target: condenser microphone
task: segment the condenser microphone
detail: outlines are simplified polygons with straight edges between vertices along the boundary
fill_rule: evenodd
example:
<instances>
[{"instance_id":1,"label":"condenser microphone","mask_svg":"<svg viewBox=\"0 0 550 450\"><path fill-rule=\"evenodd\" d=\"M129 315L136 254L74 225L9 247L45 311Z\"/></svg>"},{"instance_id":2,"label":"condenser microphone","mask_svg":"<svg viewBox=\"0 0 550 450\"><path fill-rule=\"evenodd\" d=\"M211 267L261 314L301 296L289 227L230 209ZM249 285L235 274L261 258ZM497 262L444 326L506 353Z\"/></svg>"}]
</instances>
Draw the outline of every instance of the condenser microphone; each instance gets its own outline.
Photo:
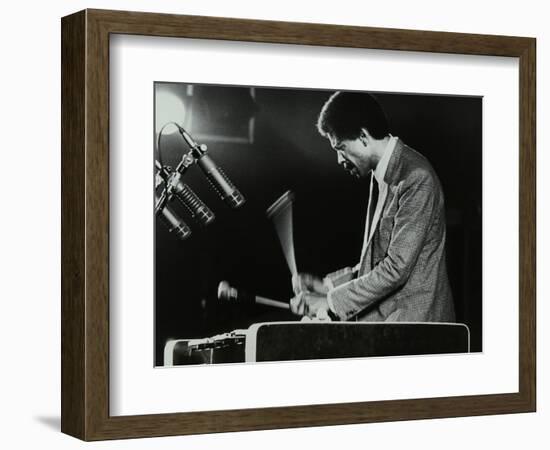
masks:
<instances>
[{"instance_id":1,"label":"condenser microphone","mask_svg":"<svg viewBox=\"0 0 550 450\"><path fill-rule=\"evenodd\" d=\"M204 153L197 158L197 163L214 189L218 194L222 200L232 208L237 208L244 204L245 200L243 196L237 188L232 183L223 171L217 166L209 155Z\"/></svg>"},{"instance_id":2,"label":"condenser microphone","mask_svg":"<svg viewBox=\"0 0 550 450\"><path fill-rule=\"evenodd\" d=\"M194 140L182 127L178 125L179 132L188 145L193 151L195 155L197 163L214 189L223 201L233 208L239 208L245 201L244 197L229 179L225 173L215 163L210 156L206 154L207 147L203 144L199 145Z\"/></svg>"},{"instance_id":3,"label":"condenser microphone","mask_svg":"<svg viewBox=\"0 0 550 450\"><path fill-rule=\"evenodd\" d=\"M189 212L201 225L205 226L211 223L214 219L215 215L187 184L180 181L174 185L173 192L175 197Z\"/></svg>"},{"instance_id":4,"label":"condenser microphone","mask_svg":"<svg viewBox=\"0 0 550 450\"><path fill-rule=\"evenodd\" d=\"M161 219L168 229L170 233L174 233L179 239L184 240L188 238L191 234L191 230L189 226L181 219L177 215L168 205L166 205L160 209L157 214ZM158 196L157 201L158 203Z\"/></svg>"}]
</instances>

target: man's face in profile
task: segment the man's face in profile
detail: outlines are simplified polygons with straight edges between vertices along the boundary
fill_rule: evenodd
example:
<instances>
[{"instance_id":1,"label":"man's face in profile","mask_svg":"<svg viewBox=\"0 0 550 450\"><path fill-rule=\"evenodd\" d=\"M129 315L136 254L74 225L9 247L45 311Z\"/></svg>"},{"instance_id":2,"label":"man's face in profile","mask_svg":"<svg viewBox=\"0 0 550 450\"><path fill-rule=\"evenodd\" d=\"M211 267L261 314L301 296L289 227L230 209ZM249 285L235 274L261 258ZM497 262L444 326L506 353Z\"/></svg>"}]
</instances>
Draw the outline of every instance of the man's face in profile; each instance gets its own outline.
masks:
<instances>
[{"instance_id":1,"label":"man's face in profile","mask_svg":"<svg viewBox=\"0 0 550 450\"><path fill-rule=\"evenodd\" d=\"M362 135L355 139L346 139L340 140L333 135L329 135L329 139L332 147L337 153L337 162L350 174L357 178L362 178L367 176L374 167L372 163L368 146L367 141Z\"/></svg>"}]
</instances>

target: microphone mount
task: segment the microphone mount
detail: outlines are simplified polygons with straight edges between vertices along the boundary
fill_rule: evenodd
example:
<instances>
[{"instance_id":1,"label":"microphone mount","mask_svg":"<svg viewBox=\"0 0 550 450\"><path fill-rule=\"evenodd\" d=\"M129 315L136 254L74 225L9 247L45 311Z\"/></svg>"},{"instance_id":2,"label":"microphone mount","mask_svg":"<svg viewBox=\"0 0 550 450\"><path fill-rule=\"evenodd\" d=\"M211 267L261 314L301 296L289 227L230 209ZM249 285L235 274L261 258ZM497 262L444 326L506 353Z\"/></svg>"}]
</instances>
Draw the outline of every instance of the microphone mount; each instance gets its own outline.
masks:
<instances>
[{"instance_id":1,"label":"microphone mount","mask_svg":"<svg viewBox=\"0 0 550 450\"><path fill-rule=\"evenodd\" d=\"M170 122L165 125L171 124L177 127L178 131L191 150L184 154L174 171L171 166L164 165L159 160L155 160L155 165L159 171L160 178L164 181L165 186L155 206L155 213L158 213L167 203L171 201L177 191L182 178L185 173L192 165L196 163L200 157L206 154L207 148L205 144L197 144L192 137L187 133L185 129L175 122ZM159 157L160 155L160 135L159 133L158 145ZM164 126L160 132L162 133Z\"/></svg>"},{"instance_id":2,"label":"microphone mount","mask_svg":"<svg viewBox=\"0 0 550 450\"><path fill-rule=\"evenodd\" d=\"M158 179L157 188L164 183L163 189L155 204L155 214L165 214L164 210L170 201L175 198L190 212L193 217L203 225L207 225L213 221L215 216L212 211L208 208L182 179L186 171L194 164L198 165L213 188L224 201L232 208L237 208L245 202L244 198L224 173L207 154L207 146L203 144L198 144L186 130L175 122L169 122L177 127L178 131L190 149L185 153L175 169L162 163L162 158L160 145L162 132L167 124L159 131L158 144L159 159L154 162L158 170Z\"/></svg>"},{"instance_id":3,"label":"microphone mount","mask_svg":"<svg viewBox=\"0 0 550 450\"><path fill-rule=\"evenodd\" d=\"M191 230L169 205L172 200L177 200L201 225L205 226L211 223L215 217L213 213L202 201L189 186L182 181L184 174L197 160L193 155L193 149L183 155L181 160L175 169L170 166L162 164L161 143L162 132L169 123L161 128L158 138L158 145L159 159L155 161L155 165L158 170L155 186L156 191L163 183L164 186L160 195L155 195L155 214L160 217L167 226L170 232L174 233L182 240L187 238L191 234ZM178 129L182 135L186 132L177 124L172 122ZM198 150L207 151L196 144Z\"/></svg>"}]
</instances>

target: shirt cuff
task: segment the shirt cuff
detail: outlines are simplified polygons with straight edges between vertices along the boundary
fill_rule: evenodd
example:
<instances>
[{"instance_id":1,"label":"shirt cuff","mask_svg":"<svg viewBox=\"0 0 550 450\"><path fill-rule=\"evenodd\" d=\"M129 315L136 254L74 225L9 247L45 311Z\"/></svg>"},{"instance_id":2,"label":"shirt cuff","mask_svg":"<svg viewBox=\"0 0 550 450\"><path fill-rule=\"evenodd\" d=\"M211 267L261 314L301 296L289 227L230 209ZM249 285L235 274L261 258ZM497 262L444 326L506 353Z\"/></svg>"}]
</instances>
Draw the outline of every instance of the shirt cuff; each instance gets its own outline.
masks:
<instances>
[{"instance_id":1,"label":"shirt cuff","mask_svg":"<svg viewBox=\"0 0 550 450\"><path fill-rule=\"evenodd\" d=\"M348 319L360 311L353 309L353 305L348 300L349 290L355 280L353 280L348 282L338 285L328 291L327 296L327 302L330 311L331 311L343 321L350 320Z\"/></svg>"},{"instance_id":2,"label":"shirt cuff","mask_svg":"<svg viewBox=\"0 0 550 450\"><path fill-rule=\"evenodd\" d=\"M328 277L324 277L323 282L324 286L328 288L327 297L327 301L329 308L331 312L335 313L330 293L333 291L335 287L333 281Z\"/></svg>"},{"instance_id":3,"label":"shirt cuff","mask_svg":"<svg viewBox=\"0 0 550 450\"><path fill-rule=\"evenodd\" d=\"M330 273L326 275L324 279L325 281L325 285L332 287L336 287L343 283L349 281L355 277L355 273L353 268L346 267L339 270Z\"/></svg>"},{"instance_id":4,"label":"shirt cuff","mask_svg":"<svg viewBox=\"0 0 550 450\"><path fill-rule=\"evenodd\" d=\"M323 279L323 285L328 288L329 292L331 290L335 287L333 282L332 279L327 276Z\"/></svg>"}]
</instances>

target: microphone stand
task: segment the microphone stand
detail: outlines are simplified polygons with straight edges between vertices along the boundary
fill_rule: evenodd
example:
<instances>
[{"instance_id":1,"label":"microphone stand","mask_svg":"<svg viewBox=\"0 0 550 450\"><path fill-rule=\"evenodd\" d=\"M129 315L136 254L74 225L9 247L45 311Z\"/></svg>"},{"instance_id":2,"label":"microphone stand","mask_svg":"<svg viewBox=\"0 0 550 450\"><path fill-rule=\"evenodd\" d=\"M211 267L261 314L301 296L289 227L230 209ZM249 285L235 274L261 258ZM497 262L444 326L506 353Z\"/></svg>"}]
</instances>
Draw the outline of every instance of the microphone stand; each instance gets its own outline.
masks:
<instances>
[{"instance_id":1,"label":"microphone stand","mask_svg":"<svg viewBox=\"0 0 550 450\"><path fill-rule=\"evenodd\" d=\"M224 202L232 208L239 208L246 200L221 169L214 162L206 152L208 147L204 144L199 144L188 134L184 128L172 121L177 128L182 137L191 150L182 157L175 170L168 166L164 166L159 160L154 161L164 185L163 189L155 205L155 214L162 213L167 204L175 197L202 225L207 225L214 220L214 214L187 185L180 180L191 165L197 164L213 188ZM159 157L161 161L160 139L163 128L159 133L158 145Z\"/></svg>"},{"instance_id":2,"label":"microphone stand","mask_svg":"<svg viewBox=\"0 0 550 450\"><path fill-rule=\"evenodd\" d=\"M183 175L191 166L197 162L199 158L206 154L207 148L206 144L197 144L189 134L179 124L172 122L177 128L179 132L191 150L184 154L181 160L174 171L168 166L163 165L156 159L155 164L165 184L165 186L155 206L155 213L158 213L173 197L175 187ZM160 146L158 150L160 151Z\"/></svg>"}]
</instances>

